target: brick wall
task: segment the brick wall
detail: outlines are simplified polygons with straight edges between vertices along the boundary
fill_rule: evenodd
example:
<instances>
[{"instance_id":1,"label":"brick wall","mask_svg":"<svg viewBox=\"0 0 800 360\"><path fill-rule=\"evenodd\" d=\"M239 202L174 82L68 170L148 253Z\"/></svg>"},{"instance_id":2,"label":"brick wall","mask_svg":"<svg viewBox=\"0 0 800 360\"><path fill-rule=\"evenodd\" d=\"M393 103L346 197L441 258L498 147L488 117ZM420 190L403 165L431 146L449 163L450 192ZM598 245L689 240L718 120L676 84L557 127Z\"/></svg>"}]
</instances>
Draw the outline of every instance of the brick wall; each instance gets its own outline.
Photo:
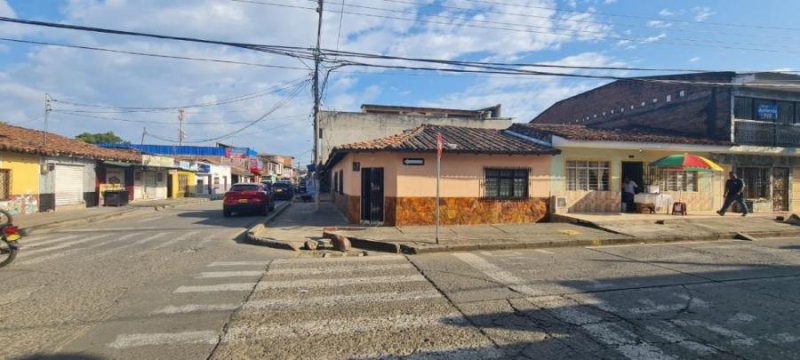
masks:
<instances>
[{"instance_id":1,"label":"brick wall","mask_svg":"<svg viewBox=\"0 0 800 360\"><path fill-rule=\"evenodd\" d=\"M558 124L576 124L602 128L642 127L668 131L669 133L723 140L730 140L730 88L682 84L660 83L637 81L617 81L558 102L536 117L532 122ZM708 76L697 80L705 82L730 80L721 75Z\"/></svg>"}]
</instances>

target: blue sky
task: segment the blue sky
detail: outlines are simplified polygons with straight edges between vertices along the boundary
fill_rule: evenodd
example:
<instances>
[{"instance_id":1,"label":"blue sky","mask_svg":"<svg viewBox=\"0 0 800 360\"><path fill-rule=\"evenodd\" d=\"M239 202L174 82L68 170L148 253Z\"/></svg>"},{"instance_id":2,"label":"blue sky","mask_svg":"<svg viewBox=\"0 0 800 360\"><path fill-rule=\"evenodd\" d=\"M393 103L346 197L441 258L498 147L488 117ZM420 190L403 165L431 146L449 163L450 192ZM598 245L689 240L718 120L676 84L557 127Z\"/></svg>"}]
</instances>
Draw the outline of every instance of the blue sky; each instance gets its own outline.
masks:
<instances>
[{"instance_id":1,"label":"blue sky","mask_svg":"<svg viewBox=\"0 0 800 360\"><path fill-rule=\"evenodd\" d=\"M794 24L800 3L773 0L767 1L504 0L344 0L329 0L323 30L323 48L404 56L506 62L542 62L574 65L723 70L798 70L796 55L800 28ZM113 131L137 143L147 126L147 143L167 143L178 138L177 110L135 111L115 107L169 107L205 103L254 94L245 101L235 101L225 105L187 108L185 134L187 141L196 143L233 132L270 111L266 119L231 138L220 140L268 152L288 153L308 162L311 147L310 88L297 88L298 95L286 101L288 91L268 91L308 76L309 71L297 60L229 48L3 24L0 28L0 37L53 42L153 53L287 66L300 69L280 69L156 58L0 42L0 119L21 126L42 128L44 93L58 100L50 117L50 129L70 137L84 131L97 132ZM0 0L0 15L120 29L264 44L313 46L316 22L314 10L222 0ZM463 75L345 68L331 76L324 103L324 108L356 112L362 103L478 108L501 103L506 115L525 122L557 100L603 84L598 80L494 75ZM269 3L314 8L309 0L263 0ZM628 72L591 72L629 76L655 73Z\"/></svg>"}]
</instances>

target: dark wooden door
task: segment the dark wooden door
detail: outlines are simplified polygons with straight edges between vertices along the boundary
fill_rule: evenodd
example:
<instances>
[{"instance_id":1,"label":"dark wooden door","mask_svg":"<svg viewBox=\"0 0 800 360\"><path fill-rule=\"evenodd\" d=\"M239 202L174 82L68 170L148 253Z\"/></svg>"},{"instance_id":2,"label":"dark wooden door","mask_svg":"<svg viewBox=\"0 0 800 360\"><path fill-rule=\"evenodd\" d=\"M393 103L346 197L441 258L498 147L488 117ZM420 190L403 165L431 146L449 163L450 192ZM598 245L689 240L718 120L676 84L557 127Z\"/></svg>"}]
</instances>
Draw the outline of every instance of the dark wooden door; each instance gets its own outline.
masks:
<instances>
[{"instance_id":1,"label":"dark wooden door","mask_svg":"<svg viewBox=\"0 0 800 360\"><path fill-rule=\"evenodd\" d=\"M361 168L361 222L363 223L379 225L383 223L384 219L384 168Z\"/></svg>"},{"instance_id":2,"label":"dark wooden door","mask_svg":"<svg viewBox=\"0 0 800 360\"><path fill-rule=\"evenodd\" d=\"M789 211L789 168L774 167L773 170L773 189L772 193L773 207L773 211Z\"/></svg>"}]
</instances>

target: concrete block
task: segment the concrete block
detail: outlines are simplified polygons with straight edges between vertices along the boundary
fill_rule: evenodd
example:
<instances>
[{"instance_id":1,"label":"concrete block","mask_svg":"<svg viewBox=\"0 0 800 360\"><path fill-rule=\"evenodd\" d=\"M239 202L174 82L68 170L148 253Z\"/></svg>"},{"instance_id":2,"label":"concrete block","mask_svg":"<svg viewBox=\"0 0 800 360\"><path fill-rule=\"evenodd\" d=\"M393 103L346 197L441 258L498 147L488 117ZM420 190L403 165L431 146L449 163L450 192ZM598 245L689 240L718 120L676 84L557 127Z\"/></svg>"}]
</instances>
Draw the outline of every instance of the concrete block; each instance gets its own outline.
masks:
<instances>
[{"instance_id":1,"label":"concrete block","mask_svg":"<svg viewBox=\"0 0 800 360\"><path fill-rule=\"evenodd\" d=\"M306 241L305 241L304 245L307 250L315 250L317 249L319 245L318 241L314 240L308 240Z\"/></svg>"}]
</instances>

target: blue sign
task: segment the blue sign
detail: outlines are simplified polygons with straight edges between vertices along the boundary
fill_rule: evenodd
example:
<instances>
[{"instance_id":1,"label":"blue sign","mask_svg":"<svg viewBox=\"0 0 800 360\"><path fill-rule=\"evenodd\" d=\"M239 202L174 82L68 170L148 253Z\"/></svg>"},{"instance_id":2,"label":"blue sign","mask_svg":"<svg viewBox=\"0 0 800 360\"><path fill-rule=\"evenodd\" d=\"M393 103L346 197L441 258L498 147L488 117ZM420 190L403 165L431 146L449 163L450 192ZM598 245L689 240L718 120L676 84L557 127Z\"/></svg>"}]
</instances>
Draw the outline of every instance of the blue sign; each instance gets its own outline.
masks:
<instances>
[{"instance_id":1,"label":"blue sign","mask_svg":"<svg viewBox=\"0 0 800 360\"><path fill-rule=\"evenodd\" d=\"M778 120L778 108L777 104L759 104L757 110L757 118L760 120Z\"/></svg>"},{"instance_id":2,"label":"blue sign","mask_svg":"<svg viewBox=\"0 0 800 360\"><path fill-rule=\"evenodd\" d=\"M202 173L210 173L210 165L206 164L198 164L198 171Z\"/></svg>"}]
</instances>

